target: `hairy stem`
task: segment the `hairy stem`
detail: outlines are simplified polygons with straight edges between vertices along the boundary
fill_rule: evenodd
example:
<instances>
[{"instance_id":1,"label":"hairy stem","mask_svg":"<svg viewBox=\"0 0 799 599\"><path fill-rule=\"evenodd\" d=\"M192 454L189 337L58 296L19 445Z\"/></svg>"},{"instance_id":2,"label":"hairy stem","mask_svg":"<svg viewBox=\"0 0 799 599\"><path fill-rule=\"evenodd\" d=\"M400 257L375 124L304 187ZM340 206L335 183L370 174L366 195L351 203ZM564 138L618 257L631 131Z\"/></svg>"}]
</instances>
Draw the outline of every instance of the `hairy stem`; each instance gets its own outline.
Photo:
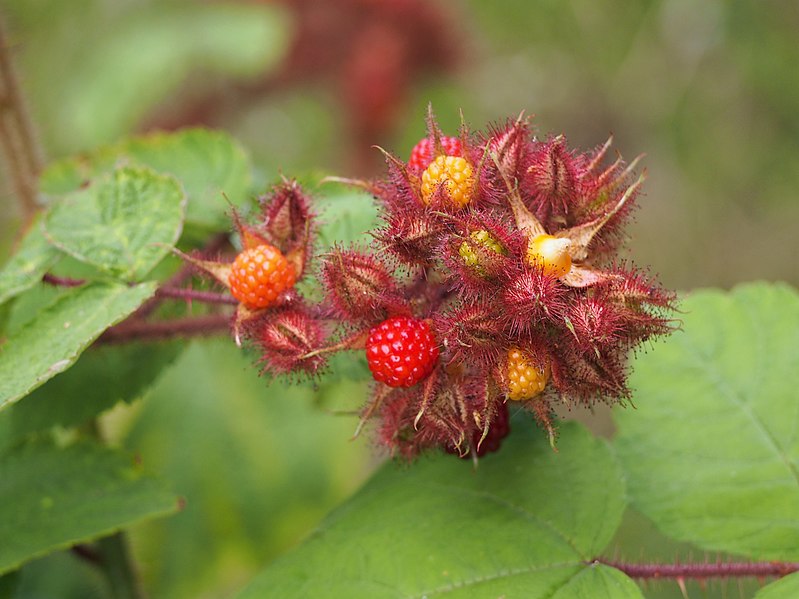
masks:
<instances>
[{"instance_id":1,"label":"hairy stem","mask_svg":"<svg viewBox=\"0 0 799 599\"><path fill-rule=\"evenodd\" d=\"M5 157L10 177L24 216L26 223L30 223L38 209L37 194L37 179L43 164L43 156L35 135L33 125L29 117L16 73L12 64L10 46L6 33L4 24L0 19L0 147Z\"/></svg>"},{"instance_id":2,"label":"hairy stem","mask_svg":"<svg viewBox=\"0 0 799 599\"><path fill-rule=\"evenodd\" d=\"M188 301L195 301L214 304L237 305L239 302L234 298L226 294L214 292L189 289L166 287L161 287L156 292L156 297L166 298L181 299Z\"/></svg>"},{"instance_id":3,"label":"hairy stem","mask_svg":"<svg viewBox=\"0 0 799 599\"><path fill-rule=\"evenodd\" d=\"M177 272L161 285L162 288L176 288L182 285L190 279L195 270L192 265L185 263ZM205 257L209 257L221 251L229 242L227 233L218 233L211 238L201 250L201 255ZM158 306L163 298L157 295L144 303L133 315L134 318L144 318L152 313Z\"/></svg>"},{"instance_id":4,"label":"hairy stem","mask_svg":"<svg viewBox=\"0 0 799 599\"><path fill-rule=\"evenodd\" d=\"M211 315L150 322L146 322L138 320L128 320L110 328L103 333L95 343L99 344L112 344L136 341L154 341L182 337L213 335L229 330L231 317L226 314Z\"/></svg>"},{"instance_id":5,"label":"hairy stem","mask_svg":"<svg viewBox=\"0 0 799 599\"><path fill-rule=\"evenodd\" d=\"M87 282L82 279L77 279L57 276L49 273L47 273L42 277L42 281L47 284L54 286L67 287L78 287L83 285Z\"/></svg>"},{"instance_id":6,"label":"hairy stem","mask_svg":"<svg viewBox=\"0 0 799 599\"><path fill-rule=\"evenodd\" d=\"M799 571L799 562L723 562L719 560L713 562L662 564L653 563L645 564L639 564L607 560L600 558L593 563L601 563L615 568L623 572L632 578L642 580L649 579L702 580L718 578L773 577L781 577Z\"/></svg>"}]
</instances>

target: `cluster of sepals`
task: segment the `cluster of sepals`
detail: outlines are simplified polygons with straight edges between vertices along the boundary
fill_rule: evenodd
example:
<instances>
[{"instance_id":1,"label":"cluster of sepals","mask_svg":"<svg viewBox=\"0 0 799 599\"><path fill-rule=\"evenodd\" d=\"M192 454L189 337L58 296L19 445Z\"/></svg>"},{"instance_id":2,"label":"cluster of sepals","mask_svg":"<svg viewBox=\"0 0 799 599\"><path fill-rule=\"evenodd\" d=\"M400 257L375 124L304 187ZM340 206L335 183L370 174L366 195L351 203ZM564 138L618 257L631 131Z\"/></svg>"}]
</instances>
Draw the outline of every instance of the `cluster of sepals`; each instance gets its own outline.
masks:
<instances>
[{"instance_id":1,"label":"cluster of sepals","mask_svg":"<svg viewBox=\"0 0 799 599\"><path fill-rule=\"evenodd\" d=\"M266 370L276 373L319 373L327 356L336 351L363 350L370 330L389 318L408 315L429 324L441 351L429 377L410 387L390 387L377 382L362 413L361 426L372 418L378 419L378 440L393 452L410 458L432 446L472 457L496 448L508 429L508 399L514 399L508 377L510 352L523 356L545 384L544 390L510 403L528 409L554 441L554 406L619 402L628 398L626 358L629 350L654 337L671 332L675 297L650 277L615 257L643 178L633 176L636 162L626 166L620 158L605 165L611 141L585 154L569 149L563 136L537 140L524 117L475 135L462 125L457 145L444 136L430 113L427 142L438 156L455 147L473 173L466 183L467 203L451 201L447 182L439 184L432 195L421 195L422 169L386 153L389 176L377 181L349 181L369 190L379 201L383 221L370 248L334 248L323 255L318 274L326 293L321 303L310 306L292 289L273 306L254 314L240 311L235 329L261 348ZM263 204L263 222L256 228L237 223L246 247L251 238L268 240L298 264L298 273L306 272L314 226L308 200L294 183L284 183ZM555 271L531 253L534 240L554 239L553 248L568 266Z\"/></svg>"}]
</instances>

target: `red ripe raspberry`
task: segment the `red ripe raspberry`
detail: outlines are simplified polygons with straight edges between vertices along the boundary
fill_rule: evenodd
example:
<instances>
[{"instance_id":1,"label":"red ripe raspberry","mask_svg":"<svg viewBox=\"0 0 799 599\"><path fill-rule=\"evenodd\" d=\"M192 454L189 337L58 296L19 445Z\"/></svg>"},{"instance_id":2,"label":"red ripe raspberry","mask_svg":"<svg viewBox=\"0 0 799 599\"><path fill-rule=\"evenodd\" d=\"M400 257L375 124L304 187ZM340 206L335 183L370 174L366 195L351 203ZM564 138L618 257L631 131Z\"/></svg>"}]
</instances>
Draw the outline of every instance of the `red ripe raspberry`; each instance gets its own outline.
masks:
<instances>
[{"instance_id":1,"label":"red ripe raspberry","mask_svg":"<svg viewBox=\"0 0 799 599\"><path fill-rule=\"evenodd\" d=\"M436 157L434 143L427 137L420 140L413 149L408 163L410 170L418 173L424 171ZM442 136L440 139L444 155L460 157L462 151L460 139L455 137Z\"/></svg>"},{"instance_id":2,"label":"red ripe raspberry","mask_svg":"<svg viewBox=\"0 0 799 599\"><path fill-rule=\"evenodd\" d=\"M243 251L237 256L231 268L228 280L230 291L233 296L248 308L253 309L262 309L271 305L280 293L292 287L296 280L296 274L294 268L277 248L268 244L263 244Z\"/></svg>"},{"instance_id":3,"label":"red ripe raspberry","mask_svg":"<svg viewBox=\"0 0 799 599\"><path fill-rule=\"evenodd\" d=\"M439 355L439 350L429 326L425 321L409 317L394 317L384 321L370 330L366 346L366 350L368 365L375 380L382 382L391 387L411 387L428 376L432 372Z\"/></svg>"}]
</instances>

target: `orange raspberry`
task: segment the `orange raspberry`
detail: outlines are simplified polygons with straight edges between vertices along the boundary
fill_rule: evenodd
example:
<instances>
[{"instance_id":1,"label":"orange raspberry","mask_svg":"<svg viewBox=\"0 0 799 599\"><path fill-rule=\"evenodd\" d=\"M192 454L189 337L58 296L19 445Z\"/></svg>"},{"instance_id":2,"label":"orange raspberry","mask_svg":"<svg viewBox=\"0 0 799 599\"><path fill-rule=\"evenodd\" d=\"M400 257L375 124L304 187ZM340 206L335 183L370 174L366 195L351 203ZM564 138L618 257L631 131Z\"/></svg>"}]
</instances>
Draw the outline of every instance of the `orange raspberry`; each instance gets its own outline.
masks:
<instances>
[{"instance_id":1,"label":"orange raspberry","mask_svg":"<svg viewBox=\"0 0 799 599\"><path fill-rule=\"evenodd\" d=\"M543 369L538 368L523 351L518 348L511 348L508 352L507 369L508 391L507 397L512 400L521 401L532 399L543 391L549 379L549 368Z\"/></svg>"},{"instance_id":2,"label":"orange raspberry","mask_svg":"<svg viewBox=\"0 0 799 599\"><path fill-rule=\"evenodd\" d=\"M280 293L292 287L296 280L296 274L294 268L277 248L268 244L263 244L243 251L237 256L232 266L228 279L231 294L249 309L263 309L274 303Z\"/></svg>"},{"instance_id":3,"label":"orange raspberry","mask_svg":"<svg viewBox=\"0 0 799 599\"><path fill-rule=\"evenodd\" d=\"M472 165L464 157L442 156L437 157L422 174L421 192L424 203L428 205L439 186L444 185L450 201L458 207L463 207L470 203L474 195L475 179Z\"/></svg>"}]
</instances>

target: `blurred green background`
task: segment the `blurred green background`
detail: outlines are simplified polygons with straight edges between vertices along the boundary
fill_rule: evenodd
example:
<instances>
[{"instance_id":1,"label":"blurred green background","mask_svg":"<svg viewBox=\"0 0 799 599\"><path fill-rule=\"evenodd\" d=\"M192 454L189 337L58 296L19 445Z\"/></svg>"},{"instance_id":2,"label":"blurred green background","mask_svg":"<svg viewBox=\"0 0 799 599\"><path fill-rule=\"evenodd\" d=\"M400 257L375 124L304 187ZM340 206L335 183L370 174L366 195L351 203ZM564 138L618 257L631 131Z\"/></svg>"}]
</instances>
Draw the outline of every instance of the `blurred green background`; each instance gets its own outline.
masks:
<instances>
[{"instance_id":1,"label":"blurred green background","mask_svg":"<svg viewBox=\"0 0 799 599\"><path fill-rule=\"evenodd\" d=\"M18 70L46 156L52 160L112 142L132 132L201 124L227 129L250 150L262 186L279 174L302 176L322 172L351 176L380 173L376 143L405 157L424 132L423 116L430 101L447 133L455 133L462 109L466 121L477 129L527 111L541 134L564 133L573 146L590 149L614 133L615 147L629 160L642 152L649 175L630 234L629 258L658 274L668 288L727 287L752 279L784 280L799 286L799 4L792 0L669 0L597 2L593 0L439 0L297 0L217 3L183 0L0 0ZM324 513L358 487L378 459L366 439L348 443L355 421L326 414L319 406L337 405L363 392L356 382L330 385L316 391L264 383L249 367L250 361L224 343L200 342L191 345L141 402L106 418L116 440L140 454L146 465L170 479L188 502L180 515L140 527L134 533L136 554L153 597L227 597L259 569L307 533ZM24 574L31 596L96 596L103 583L82 576L70 556L60 555L30 565ZM671 559L689 549L663 543L643 519L632 513L620 535L621 556ZM0 257L9 253L20 222L10 185L0 186ZM59 594L46 595L44 572L59 573ZM646 590L650 597L682 596L673 584ZM722 584L706 592L691 585L691 596L720 596Z\"/></svg>"}]
</instances>

